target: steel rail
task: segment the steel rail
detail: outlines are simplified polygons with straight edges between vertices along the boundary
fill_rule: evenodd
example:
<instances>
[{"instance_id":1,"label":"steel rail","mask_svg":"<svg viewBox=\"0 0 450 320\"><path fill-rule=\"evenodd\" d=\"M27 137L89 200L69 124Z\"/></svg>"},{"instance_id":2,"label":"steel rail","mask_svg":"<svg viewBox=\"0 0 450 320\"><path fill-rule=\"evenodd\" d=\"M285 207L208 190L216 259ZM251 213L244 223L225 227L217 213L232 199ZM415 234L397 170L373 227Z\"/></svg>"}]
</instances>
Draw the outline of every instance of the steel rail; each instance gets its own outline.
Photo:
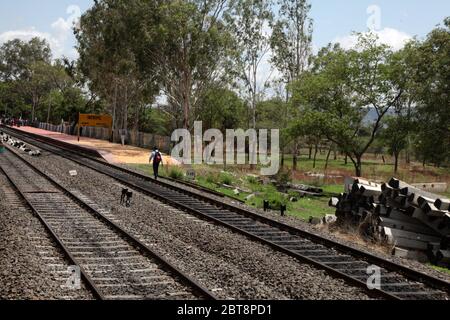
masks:
<instances>
[{"instance_id":1,"label":"steel rail","mask_svg":"<svg viewBox=\"0 0 450 320\"><path fill-rule=\"evenodd\" d=\"M39 211L34 206L27 198L25 195L9 174L0 165L0 171L3 173L10 183L30 208L32 211L38 218L44 227L53 239L63 252L67 259L74 265L79 266L82 278L86 283L89 289L93 292L94 296L101 300L105 299L99 288L95 284L91 277L87 273L76 258L72 255L70 251L57 235L53 229L42 216Z\"/></svg>"},{"instance_id":2,"label":"steel rail","mask_svg":"<svg viewBox=\"0 0 450 320\"><path fill-rule=\"evenodd\" d=\"M128 232L120 226L108 218L65 187L46 174L30 162L17 154L13 149L8 146L6 148L15 156L40 175L46 179L57 188L106 224L127 240L131 244L139 249L143 254L155 259L177 277L179 277L184 284L194 289L194 292L210 300L217 300L216 296L200 284L194 279L187 275L177 267ZM51 227L39 213L39 212L27 199L23 193L14 182L7 172L0 168L25 200L30 207L36 214L58 244L69 258L75 265L80 266L80 270L84 278L97 297L103 300L105 299L92 279L81 266L81 264L73 256L70 251L59 238Z\"/></svg>"},{"instance_id":3,"label":"steel rail","mask_svg":"<svg viewBox=\"0 0 450 320\"><path fill-rule=\"evenodd\" d=\"M147 176L95 159L88 158L98 164L106 166L148 182L188 195L201 201L209 203L220 208L234 212L286 232L303 237L317 243L364 260L394 272L398 272L405 277L425 284L429 286L450 293L450 284L446 281L420 272L374 255L294 227L287 225L233 205L195 193L189 191L161 181L156 181ZM59 155L92 169L100 173L105 174L121 182L142 192L150 195L179 208L183 209L207 220L209 220L224 226L258 241L263 242L278 250L324 269L359 286L367 288L365 283L340 272L326 265L317 262L307 257L300 257L298 253L293 252L283 247L223 221L209 216L182 203L168 199L161 195L139 186L130 179L124 179L105 171L100 168L89 165L66 154L59 154ZM376 293L387 298L398 299L399 297L391 295L386 292L378 292L375 290L370 293ZM65 148L60 145L56 146L70 152L70 145L66 144ZM31 139L39 141L39 136L32 135ZM50 144L53 139L49 140L43 141L43 143ZM21 136L25 136L18 132L14 131ZM55 153L55 151L47 149L49 151Z\"/></svg>"}]
</instances>

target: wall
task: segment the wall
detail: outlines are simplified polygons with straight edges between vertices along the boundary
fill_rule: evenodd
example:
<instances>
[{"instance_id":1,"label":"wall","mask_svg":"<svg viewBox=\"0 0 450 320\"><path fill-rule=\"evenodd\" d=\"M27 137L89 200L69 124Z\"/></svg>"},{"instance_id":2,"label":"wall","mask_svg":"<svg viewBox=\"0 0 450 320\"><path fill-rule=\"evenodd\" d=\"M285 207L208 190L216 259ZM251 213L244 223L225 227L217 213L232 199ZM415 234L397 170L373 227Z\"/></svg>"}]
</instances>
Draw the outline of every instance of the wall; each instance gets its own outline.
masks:
<instances>
[{"instance_id":1,"label":"wall","mask_svg":"<svg viewBox=\"0 0 450 320\"><path fill-rule=\"evenodd\" d=\"M127 129L125 142L126 144L147 149L151 149L155 146L158 146L162 152L169 154L171 142L169 137L162 136L139 132L134 132ZM83 127L81 131L81 136L96 139L105 140L109 141L111 135L109 129L96 127ZM71 133L71 127L64 125L54 125L40 122L34 125L37 127L44 130L63 133L70 135ZM114 130L113 138L113 142L117 143L121 143L121 139L120 132L123 130ZM77 135L77 128L75 126L74 135Z\"/></svg>"}]
</instances>

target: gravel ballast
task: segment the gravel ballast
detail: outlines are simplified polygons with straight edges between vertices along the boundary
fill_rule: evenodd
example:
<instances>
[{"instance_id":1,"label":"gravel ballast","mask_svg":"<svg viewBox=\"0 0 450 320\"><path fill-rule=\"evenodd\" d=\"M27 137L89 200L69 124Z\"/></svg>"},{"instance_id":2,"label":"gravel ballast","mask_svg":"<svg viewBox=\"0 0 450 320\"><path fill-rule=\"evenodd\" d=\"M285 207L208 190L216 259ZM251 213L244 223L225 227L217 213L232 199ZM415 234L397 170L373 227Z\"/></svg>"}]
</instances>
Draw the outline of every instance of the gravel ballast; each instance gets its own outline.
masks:
<instances>
[{"instance_id":1,"label":"gravel ballast","mask_svg":"<svg viewBox=\"0 0 450 320\"><path fill-rule=\"evenodd\" d=\"M0 293L0 300L69 300L92 299L91 293L82 285L81 289L72 290L64 287L69 277L67 270L70 264L52 240L39 220L18 196L3 173L0 173Z\"/></svg>"},{"instance_id":2,"label":"gravel ballast","mask_svg":"<svg viewBox=\"0 0 450 320\"><path fill-rule=\"evenodd\" d=\"M450 282L450 274L433 269L430 265L425 265L417 261L395 257L390 252L389 248L376 244L367 242L358 235L357 231L353 232L346 232L337 228L330 228L327 226L318 226L312 225L300 219L290 216L280 216L279 212L270 211L266 212L262 210L242 204L227 197L219 197L185 185L178 184L175 182L166 180L165 182L182 187L187 190L213 198L250 211L260 215L302 230L348 246L377 256L381 258L389 260L396 263L421 272ZM123 167L136 172L142 173L135 169L122 165Z\"/></svg>"},{"instance_id":3,"label":"gravel ballast","mask_svg":"<svg viewBox=\"0 0 450 320\"><path fill-rule=\"evenodd\" d=\"M342 280L333 278L323 271L273 250L267 246L252 241L241 235L233 233L227 229L198 219L153 199L135 192L131 208L126 208L120 205L121 185L115 180L78 165L66 159L44 152L41 158L27 158L68 187L79 191L109 211L117 220L119 224L151 246L184 271L204 284L220 298L227 299L368 299L367 293L358 288L352 287ZM68 173L72 170L76 170L78 175L72 176Z\"/></svg>"}]
</instances>

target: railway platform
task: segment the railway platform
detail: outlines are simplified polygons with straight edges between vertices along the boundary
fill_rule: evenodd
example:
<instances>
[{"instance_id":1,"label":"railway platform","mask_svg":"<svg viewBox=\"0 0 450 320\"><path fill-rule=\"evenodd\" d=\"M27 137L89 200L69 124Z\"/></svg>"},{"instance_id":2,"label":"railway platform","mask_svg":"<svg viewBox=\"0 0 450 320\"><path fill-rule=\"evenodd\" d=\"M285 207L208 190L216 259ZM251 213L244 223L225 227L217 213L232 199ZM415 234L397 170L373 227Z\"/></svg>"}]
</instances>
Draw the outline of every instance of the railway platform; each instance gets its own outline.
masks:
<instances>
[{"instance_id":1,"label":"railway platform","mask_svg":"<svg viewBox=\"0 0 450 320\"><path fill-rule=\"evenodd\" d=\"M91 149L98 151L105 160L113 164L147 164L151 150L127 145L123 145L102 140L84 137L81 137L79 142L77 136L73 136L57 132L54 132L27 126L22 127L15 127L16 129L61 141ZM179 162L168 155L163 154L163 163L167 165L179 165Z\"/></svg>"}]
</instances>

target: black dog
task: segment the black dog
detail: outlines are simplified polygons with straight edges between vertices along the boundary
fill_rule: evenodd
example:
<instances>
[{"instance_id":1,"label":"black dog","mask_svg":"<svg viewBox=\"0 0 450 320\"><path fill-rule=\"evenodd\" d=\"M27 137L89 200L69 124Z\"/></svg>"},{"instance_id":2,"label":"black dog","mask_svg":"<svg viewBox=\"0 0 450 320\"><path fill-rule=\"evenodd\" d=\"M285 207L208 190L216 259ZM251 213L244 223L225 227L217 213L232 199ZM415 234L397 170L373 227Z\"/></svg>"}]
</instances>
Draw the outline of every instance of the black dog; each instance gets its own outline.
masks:
<instances>
[{"instance_id":1,"label":"black dog","mask_svg":"<svg viewBox=\"0 0 450 320\"><path fill-rule=\"evenodd\" d=\"M132 192L127 192L126 197L127 197L126 202L126 207L130 207L131 205L131 201L133 194Z\"/></svg>"},{"instance_id":2,"label":"black dog","mask_svg":"<svg viewBox=\"0 0 450 320\"><path fill-rule=\"evenodd\" d=\"M122 192L120 203L122 206L125 203L127 195L129 191L128 189L123 189Z\"/></svg>"}]
</instances>

